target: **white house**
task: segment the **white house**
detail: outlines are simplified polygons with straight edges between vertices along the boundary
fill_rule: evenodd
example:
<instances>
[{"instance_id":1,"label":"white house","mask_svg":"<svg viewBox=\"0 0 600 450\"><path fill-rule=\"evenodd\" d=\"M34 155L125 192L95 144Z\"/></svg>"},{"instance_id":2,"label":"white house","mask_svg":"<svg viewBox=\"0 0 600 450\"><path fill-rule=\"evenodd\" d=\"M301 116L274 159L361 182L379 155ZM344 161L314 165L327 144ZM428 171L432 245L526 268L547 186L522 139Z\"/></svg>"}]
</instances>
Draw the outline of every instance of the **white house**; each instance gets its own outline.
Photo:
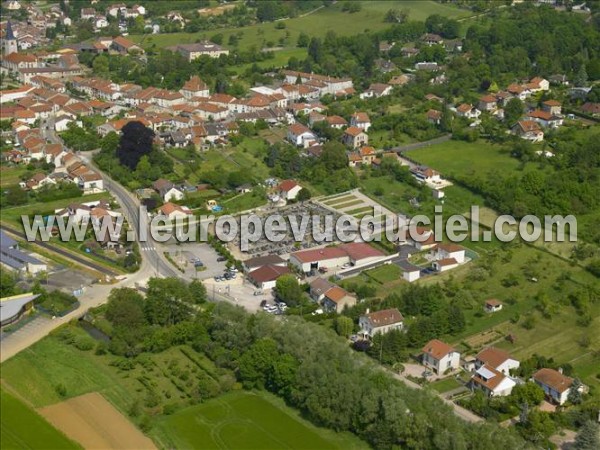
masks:
<instances>
[{"instance_id":1,"label":"white house","mask_svg":"<svg viewBox=\"0 0 600 450\"><path fill-rule=\"evenodd\" d=\"M472 105L470 104L460 104L456 109L457 115L461 117L464 117L470 119L476 119L481 115L481 111Z\"/></svg>"},{"instance_id":2,"label":"white house","mask_svg":"<svg viewBox=\"0 0 600 450\"><path fill-rule=\"evenodd\" d=\"M495 299L490 299L486 300L484 308L485 312L487 312L491 313L496 312L502 310L503 306L503 304L499 301Z\"/></svg>"},{"instance_id":3,"label":"white house","mask_svg":"<svg viewBox=\"0 0 600 450\"><path fill-rule=\"evenodd\" d=\"M275 287L277 279L283 275L290 273L290 269L286 266L283 266L267 264L248 273L248 280L260 289L271 289Z\"/></svg>"},{"instance_id":4,"label":"white house","mask_svg":"<svg viewBox=\"0 0 600 450\"><path fill-rule=\"evenodd\" d=\"M371 122L369 116L364 112L358 112L353 114L352 113L350 124L352 127L356 127L361 129L366 132L368 132L368 130L371 126Z\"/></svg>"},{"instance_id":5,"label":"white house","mask_svg":"<svg viewBox=\"0 0 600 450\"><path fill-rule=\"evenodd\" d=\"M308 147L310 142L313 142L317 140L316 136L309 128L304 125L300 123L295 123L288 127L287 137L288 141L297 146Z\"/></svg>"},{"instance_id":6,"label":"white house","mask_svg":"<svg viewBox=\"0 0 600 450\"><path fill-rule=\"evenodd\" d=\"M412 264L405 260L402 260L397 263L400 268L402 269L403 279L409 282L414 282L420 278L421 269L419 267Z\"/></svg>"},{"instance_id":7,"label":"white house","mask_svg":"<svg viewBox=\"0 0 600 450\"><path fill-rule=\"evenodd\" d=\"M454 269L454 268L458 267L459 264L457 260L453 258L447 258L445 259L441 259L433 262L432 266L433 266L434 270L438 271L439 272L443 272Z\"/></svg>"},{"instance_id":8,"label":"white house","mask_svg":"<svg viewBox=\"0 0 600 450\"><path fill-rule=\"evenodd\" d=\"M189 208L169 202L162 205L159 209L159 214L171 220L179 218L188 218L194 215Z\"/></svg>"},{"instance_id":9,"label":"white house","mask_svg":"<svg viewBox=\"0 0 600 450\"><path fill-rule=\"evenodd\" d=\"M410 169L411 173L418 181L426 183L438 183L442 181L440 173L428 167L424 166L417 166Z\"/></svg>"},{"instance_id":10,"label":"white house","mask_svg":"<svg viewBox=\"0 0 600 450\"><path fill-rule=\"evenodd\" d=\"M367 337L371 337L378 333L384 334L393 330L402 330L404 325L404 319L397 307L370 313L368 309L365 315L360 316L359 321L359 325L361 329L360 333Z\"/></svg>"},{"instance_id":11,"label":"white house","mask_svg":"<svg viewBox=\"0 0 600 450\"><path fill-rule=\"evenodd\" d=\"M523 139L528 140L534 143L544 141L544 134L538 123L534 121L530 120L523 120L516 122L518 123L512 127L512 132Z\"/></svg>"},{"instance_id":12,"label":"white house","mask_svg":"<svg viewBox=\"0 0 600 450\"><path fill-rule=\"evenodd\" d=\"M562 405L567 401L574 379L564 375L561 369L557 370L546 368L542 368L533 374L532 380L542 388L549 399L555 403ZM583 391L584 387L582 385L579 390Z\"/></svg>"},{"instance_id":13,"label":"white house","mask_svg":"<svg viewBox=\"0 0 600 450\"><path fill-rule=\"evenodd\" d=\"M433 339L424 346L422 350L423 353L422 360L423 365L434 370L435 373L442 374L447 371L457 369L460 363L460 353L449 345L437 339Z\"/></svg>"},{"instance_id":14,"label":"white house","mask_svg":"<svg viewBox=\"0 0 600 450\"><path fill-rule=\"evenodd\" d=\"M165 202L178 201L184 199L184 193L179 189L175 187L173 183L165 179L159 179L154 182L152 186L156 190L163 200Z\"/></svg>"},{"instance_id":15,"label":"white house","mask_svg":"<svg viewBox=\"0 0 600 450\"><path fill-rule=\"evenodd\" d=\"M487 365L484 365L477 369L470 382L473 389L480 389L488 396L493 397L510 395L516 383L513 379L505 375L496 369Z\"/></svg>"},{"instance_id":16,"label":"white house","mask_svg":"<svg viewBox=\"0 0 600 450\"><path fill-rule=\"evenodd\" d=\"M388 84L380 83L372 83L366 91L360 94L360 99L373 98L377 98L390 95L392 91L392 86Z\"/></svg>"},{"instance_id":17,"label":"white house","mask_svg":"<svg viewBox=\"0 0 600 450\"><path fill-rule=\"evenodd\" d=\"M302 188L303 187L292 180L284 180L278 185L278 190L280 197L286 200L295 200Z\"/></svg>"},{"instance_id":18,"label":"white house","mask_svg":"<svg viewBox=\"0 0 600 450\"><path fill-rule=\"evenodd\" d=\"M460 264L465 263L465 248L459 245L451 243L439 243L432 252L436 260L439 260L453 258Z\"/></svg>"},{"instance_id":19,"label":"white house","mask_svg":"<svg viewBox=\"0 0 600 450\"><path fill-rule=\"evenodd\" d=\"M512 357L508 352L494 347L489 347L477 353L475 364L477 369L486 365L508 376L511 370L516 369L520 366L520 362Z\"/></svg>"}]
</instances>

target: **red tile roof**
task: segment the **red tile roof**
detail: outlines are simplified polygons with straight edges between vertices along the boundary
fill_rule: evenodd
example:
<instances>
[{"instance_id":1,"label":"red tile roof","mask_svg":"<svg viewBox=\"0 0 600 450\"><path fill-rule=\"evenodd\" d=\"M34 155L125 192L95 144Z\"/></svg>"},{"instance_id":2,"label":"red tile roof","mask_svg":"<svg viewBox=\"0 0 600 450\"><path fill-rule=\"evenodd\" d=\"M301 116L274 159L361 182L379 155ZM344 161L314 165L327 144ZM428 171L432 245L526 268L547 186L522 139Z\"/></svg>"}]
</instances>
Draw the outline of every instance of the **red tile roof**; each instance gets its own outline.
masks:
<instances>
[{"instance_id":1,"label":"red tile roof","mask_svg":"<svg viewBox=\"0 0 600 450\"><path fill-rule=\"evenodd\" d=\"M453 347L437 339L433 339L426 344L423 348L422 351L427 354L438 360L444 357L455 350Z\"/></svg>"},{"instance_id":2,"label":"red tile roof","mask_svg":"<svg viewBox=\"0 0 600 450\"><path fill-rule=\"evenodd\" d=\"M534 380L540 383L550 387L554 390L560 393L564 392L570 388L573 382L573 378L566 376L562 374L556 370L548 368L542 368L532 375Z\"/></svg>"}]
</instances>

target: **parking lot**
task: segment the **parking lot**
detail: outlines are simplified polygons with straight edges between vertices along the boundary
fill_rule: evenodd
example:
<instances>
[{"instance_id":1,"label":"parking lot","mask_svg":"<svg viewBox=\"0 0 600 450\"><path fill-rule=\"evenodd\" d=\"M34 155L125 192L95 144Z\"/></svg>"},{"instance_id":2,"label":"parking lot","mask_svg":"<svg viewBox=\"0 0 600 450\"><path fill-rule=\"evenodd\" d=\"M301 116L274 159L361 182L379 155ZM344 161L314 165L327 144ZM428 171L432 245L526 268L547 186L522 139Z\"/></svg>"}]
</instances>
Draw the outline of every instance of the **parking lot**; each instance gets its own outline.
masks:
<instances>
[{"instance_id":1,"label":"parking lot","mask_svg":"<svg viewBox=\"0 0 600 450\"><path fill-rule=\"evenodd\" d=\"M203 280L210 279L223 274L226 268L224 261L218 261L220 255L209 245L205 243L188 243L186 244L170 244L166 245L167 250L171 258L180 268L184 270L183 277L190 279L198 279ZM198 271L195 265L198 265Z\"/></svg>"},{"instance_id":2,"label":"parking lot","mask_svg":"<svg viewBox=\"0 0 600 450\"><path fill-rule=\"evenodd\" d=\"M216 294L229 298L231 302L239 305L248 311L253 313L262 309L260 304L263 300L267 300L271 305L275 302L271 290L266 290L259 295L254 295L258 290L254 285L249 282L240 274L234 279L217 282L212 279L206 279L204 283L206 287L209 298L214 298Z\"/></svg>"}]
</instances>

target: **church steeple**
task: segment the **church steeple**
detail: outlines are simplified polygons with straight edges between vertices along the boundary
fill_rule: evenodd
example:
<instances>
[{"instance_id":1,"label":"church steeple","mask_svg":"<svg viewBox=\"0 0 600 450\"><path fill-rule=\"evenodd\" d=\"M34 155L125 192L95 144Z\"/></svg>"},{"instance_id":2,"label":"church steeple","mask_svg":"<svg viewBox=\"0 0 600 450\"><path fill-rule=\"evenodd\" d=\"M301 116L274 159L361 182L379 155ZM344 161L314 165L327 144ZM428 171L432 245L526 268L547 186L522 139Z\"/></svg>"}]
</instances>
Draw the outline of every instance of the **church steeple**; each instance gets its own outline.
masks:
<instances>
[{"instance_id":1,"label":"church steeple","mask_svg":"<svg viewBox=\"0 0 600 450\"><path fill-rule=\"evenodd\" d=\"M8 55L12 53L17 53L18 51L17 39L16 38L13 31L11 22L9 20L7 23L5 35L4 40L4 56Z\"/></svg>"}]
</instances>

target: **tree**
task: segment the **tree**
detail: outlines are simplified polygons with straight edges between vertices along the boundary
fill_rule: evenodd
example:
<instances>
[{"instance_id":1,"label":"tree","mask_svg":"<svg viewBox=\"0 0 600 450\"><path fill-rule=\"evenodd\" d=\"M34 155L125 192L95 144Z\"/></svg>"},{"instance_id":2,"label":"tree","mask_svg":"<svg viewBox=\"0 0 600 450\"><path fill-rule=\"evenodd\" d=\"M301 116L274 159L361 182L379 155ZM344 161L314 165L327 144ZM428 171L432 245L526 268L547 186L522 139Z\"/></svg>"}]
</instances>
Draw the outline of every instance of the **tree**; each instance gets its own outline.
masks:
<instances>
[{"instance_id":1,"label":"tree","mask_svg":"<svg viewBox=\"0 0 600 450\"><path fill-rule=\"evenodd\" d=\"M143 325L146 321L143 310L144 304L144 298L135 289L129 288L121 288L117 289L113 289L109 295L106 310L106 318L115 326L124 325L122 326L137 327Z\"/></svg>"},{"instance_id":2,"label":"tree","mask_svg":"<svg viewBox=\"0 0 600 450\"><path fill-rule=\"evenodd\" d=\"M526 404L530 406L535 406L540 404L544 398L544 392L542 388L535 383L531 382L527 382L527 383L516 385L513 389L510 396L516 405L521 405Z\"/></svg>"},{"instance_id":3,"label":"tree","mask_svg":"<svg viewBox=\"0 0 600 450\"><path fill-rule=\"evenodd\" d=\"M192 311L191 306L194 302L187 285L184 281L174 278L152 278L148 283L148 289L146 297L145 310L145 314L148 321L152 324L164 326L179 323L192 317Z\"/></svg>"},{"instance_id":4,"label":"tree","mask_svg":"<svg viewBox=\"0 0 600 450\"><path fill-rule=\"evenodd\" d=\"M121 164L131 170L135 170L142 156L150 154L152 150L153 139L155 135L153 131L145 126L141 122L133 121L126 124L122 129L122 134L117 151L117 156Z\"/></svg>"},{"instance_id":5,"label":"tree","mask_svg":"<svg viewBox=\"0 0 600 450\"><path fill-rule=\"evenodd\" d=\"M298 201L302 202L306 201L310 199L312 194L311 194L310 190L306 188L302 188L298 193L297 200L298 198Z\"/></svg>"},{"instance_id":6,"label":"tree","mask_svg":"<svg viewBox=\"0 0 600 450\"><path fill-rule=\"evenodd\" d=\"M335 329L339 336L347 337L351 334L353 330L354 324L351 318L344 316L338 316L335 320Z\"/></svg>"},{"instance_id":7,"label":"tree","mask_svg":"<svg viewBox=\"0 0 600 450\"><path fill-rule=\"evenodd\" d=\"M333 141L327 141L323 146L323 151L320 157L320 161L324 164L326 169L329 171L333 171L341 169L346 168L348 164L347 161L346 148L342 143Z\"/></svg>"},{"instance_id":8,"label":"tree","mask_svg":"<svg viewBox=\"0 0 600 450\"><path fill-rule=\"evenodd\" d=\"M308 47L309 43L310 43L310 39L309 35L303 32L301 32L298 38L297 42L297 46L300 47L304 48Z\"/></svg>"},{"instance_id":9,"label":"tree","mask_svg":"<svg viewBox=\"0 0 600 450\"><path fill-rule=\"evenodd\" d=\"M580 390L580 389L582 385L581 381L577 378L574 378L573 382L569 390L569 393L567 398L570 403L575 404L580 404L582 400L582 396Z\"/></svg>"},{"instance_id":10,"label":"tree","mask_svg":"<svg viewBox=\"0 0 600 450\"><path fill-rule=\"evenodd\" d=\"M600 448L600 426L596 422L589 420L582 426L577 435L575 441L573 445L573 450L596 450Z\"/></svg>"},{"instance_id":11,"label":"tree","mask_svg":"<svg viewBox=\"0 0 600 450\"><path fill-rule=\"evenodd\" d=\"M515 98L510 99L507 103L505 107L505 119L506 123L512 126L522 116L524 109L523 103L520 99L515 97Z\"/></svg>"},{"instance_id":12,"label":"tree","mask_svg":"<svg viewBox=\"0 0 600 450\"><path fill-rule=\"evenodd\" d=\"M239 374L245 386L249 388L264 388L270 372L275 362L279 356L279 351L277 347L277 343L271 338L264 338L256 341L242 356L239 361Z\"/></svg>"},{"instance_id":13,"label":"tree","mask_svg":"<svg viewBox=\"0 0 600 450\"><path fill-rule=\"evenodd\" d=\"M194 303L197 304L205 303L207 299L207 293L206 288L202 282L198 280L193 280L188 286L191 298Z\"/></svg>"},{"instance_id":14,"label":"tree","mask_svg":"<svg viewBox=\"0 0 600 450\"><path fill-rule=\"evenodd\" d=\"M276 282L276 289L277 297L288 304L290 306L295 306L301 303L303 292L301 287L298 281L294 275L288 274L289 275L284 275L278 278Z\"/></svg>"},{"instance_id":15,"label":"tree","mask_svg":"<svg viewBox=\"0 0 600 450\"><path fill-rule=\"evenodd\" d=\"M94 73L101 74L105 74L109 72L109 61L107 56L103 55L98 55L93 61L92 66Z\"/></svg>"}]
</instances>

